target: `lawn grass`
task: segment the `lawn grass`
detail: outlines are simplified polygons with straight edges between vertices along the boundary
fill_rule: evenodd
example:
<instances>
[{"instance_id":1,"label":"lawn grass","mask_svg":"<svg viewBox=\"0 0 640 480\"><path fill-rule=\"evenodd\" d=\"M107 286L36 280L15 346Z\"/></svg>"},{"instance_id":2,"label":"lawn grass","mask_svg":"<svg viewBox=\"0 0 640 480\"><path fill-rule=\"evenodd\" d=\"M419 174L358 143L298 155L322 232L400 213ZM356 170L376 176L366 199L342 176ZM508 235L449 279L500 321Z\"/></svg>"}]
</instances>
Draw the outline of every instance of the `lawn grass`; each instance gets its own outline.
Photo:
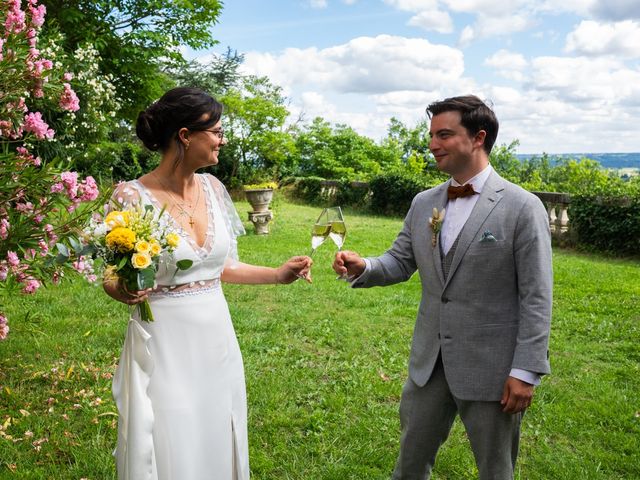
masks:
<instances>
[{"instance_id":1,"label":"lawn grass","mask_svg":"<svg viewBox=\"0 0 640 480\"><path fill-rule=\"evenodd\" d=\"M417 275L404 285L355 291L336 279L329 265L336 247L327 243L316 252L313 285L298 282L289 286L224 286L244 356L248 390L251 469L254 480L289 479L357 480L389 478L397 454L399 433L398 402L406 373L410 341L421 290ZM551 352L553 374L545 378L524 421L517 479L640 479L640 267L638 263L558 250L554 251L555 291ZM29 297L14 297L6 306L11 328L10 338L0 344L0 479L115 479L112 453L116 441L116 413L109 388L126 329L127 308L109 300L100 288L74 281ZM309 228L320 210L278 201L275 206L276 217L270 236L247 235L240 240L240 254L245 262L276 265L291 255L309 253ZM345 247L369 256L381 253L391 243L401 226L401 220L345 212L349 233ZM477 478L475 466L463 429L458 421L442 449L432 478L452 480ZM247 204L239 202L240 214L246 219Z\"/></svg>"}]
</instances>

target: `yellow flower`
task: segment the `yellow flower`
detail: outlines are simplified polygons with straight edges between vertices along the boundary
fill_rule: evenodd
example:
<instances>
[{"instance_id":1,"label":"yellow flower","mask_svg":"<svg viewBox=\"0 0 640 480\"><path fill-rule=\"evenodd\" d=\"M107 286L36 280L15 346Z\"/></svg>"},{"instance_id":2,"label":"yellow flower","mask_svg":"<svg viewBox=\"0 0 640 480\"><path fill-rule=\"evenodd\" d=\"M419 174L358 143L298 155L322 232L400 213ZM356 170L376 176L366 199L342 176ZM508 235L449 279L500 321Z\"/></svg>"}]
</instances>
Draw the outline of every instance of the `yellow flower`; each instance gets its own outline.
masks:
<instances>
[{"instance_id":1,"label":"yellow flower","mask_svg":"<svg viewBox=\"0 0 640 480\"><path fill-rule=\"evenodd\" d=\"M149 253L151 249L151 245L148 241L142 240L138 240L135 245L135 249L137 253Z\"/></svg>"},{"instance_id":2,"label":"yellow flower","mask_svg":"<svg viewBox=\"0 0 640 480\"><path fill-rule=\"evenodd\" d=\"M150 250L151 256L156 256L160 254L162 250L162 248L158 242L154 240L152 240L150 244Z\"/></svg>"},{"instance_id":3,"label":"yellow flower","mask_svg":"<svg viewBox=\"0 0 640 480\"><path fill-rule=\"evenodd\" d=\"M110 232L105 238L107 247L111 249L116 249L121 252L127 252L133 250L136 238L136 234L128 228L122 227L117 227Z\"/></svg>"},{"instance_id":4,"label":"yellow flower","mask_svg":"<svg viewBox=\"0 0 640 480\"><path fill-rule=\"evenodd\" d=\"M178 246L179 242L179 238L178 234L174 233L171 233L167 234L166 239L167 243L170 247L175 248Z\"/></svg>"},{"instance_id":5,"label":"yellow flower","mask_svg":"<svg viewBox=\"0 0 640 480\"><path fill-rule=\"evenodd\" d=\"M119 227L127 227L129 223L129 219L130 213L127 211L111 211L105 219L105 223L112 229Z\"/></svg>"},{"instance_id":6,"label":"yellow flower","mask_svg":"<svg viewBox=\"0 0 640 480\"><path fill-rule=\"evenodd\" d=\"M145 269L150 265L152 261L150 255L146 253L136 253L132 255L131 261L134 267L138 269Z\"/></svg>"}]
</instances>

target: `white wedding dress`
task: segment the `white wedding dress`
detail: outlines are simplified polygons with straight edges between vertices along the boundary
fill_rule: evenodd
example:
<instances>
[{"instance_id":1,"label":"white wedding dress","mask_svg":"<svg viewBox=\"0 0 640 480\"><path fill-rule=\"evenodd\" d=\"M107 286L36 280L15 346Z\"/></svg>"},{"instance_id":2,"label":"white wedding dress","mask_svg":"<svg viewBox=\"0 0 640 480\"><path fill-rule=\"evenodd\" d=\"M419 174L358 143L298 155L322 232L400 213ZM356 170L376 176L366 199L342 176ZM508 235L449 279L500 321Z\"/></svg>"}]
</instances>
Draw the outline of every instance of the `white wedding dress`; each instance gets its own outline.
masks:
<instances>
[{"instance_id":1,"label":"white wedding dress","mask_svg":"<svg viewBox=\"0 0 640 480\"><path fill-rule=\"evenodd\" d=\"M208 226L206 243L200 248L187 232L181 231L181 242L171 258L167 255L163 259L156 278L159 287L149 297L155 322L142 322L135 316L129 320L125 343L113 383L113 394L119 411L118 440L115 454L119 480L249 480L245 379L241 354L220 282L220 276L224 267L232 268L237 255L235 237L245 231L223 185L211 175L196 175L204 189L208 210ZM120 203L140 202L153 205L159 213L160 205L138 180L119 185L115 195ZM193 259L193 267L176 273L175 261L184 259Z\"/></svg>"}]
</instances>

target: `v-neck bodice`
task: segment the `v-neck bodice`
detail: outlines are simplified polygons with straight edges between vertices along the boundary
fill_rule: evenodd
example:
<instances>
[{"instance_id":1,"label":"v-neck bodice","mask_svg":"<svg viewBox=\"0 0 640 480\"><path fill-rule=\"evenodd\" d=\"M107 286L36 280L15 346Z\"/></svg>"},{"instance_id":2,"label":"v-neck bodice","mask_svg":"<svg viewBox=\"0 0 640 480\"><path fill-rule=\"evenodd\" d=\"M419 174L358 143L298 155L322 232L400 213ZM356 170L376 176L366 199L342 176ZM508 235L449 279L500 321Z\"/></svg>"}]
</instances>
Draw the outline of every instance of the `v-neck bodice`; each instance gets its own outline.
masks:
<instances>
[{"instance_id":1,"label":"v-neck bodice","mask_svg":"<svg viewBox=\"0 0 640 480\"><path fill-rule=\"evenodd\" d=\"M191 233L184 229L176 219L170 214L168 210L164 210L164 214L176 230L180 233L181 237L187 240L195 251L202 257L206 257L213 246L215 235L215 220L214 205L215 199L209 183L204 175L195 174L196 181L200 181L200 187L204 193L207 214L206 217L207 224L205 237L201 246L195 237ZM163 206L157 199L153 193L138 180L134 180L135 183L138 188L147 198L150 204L155 207L157 212L163 211Z\"/></svg>"},{"instance_id":2,"label":"v-neck bodice","mask_svg":"<svg viewBox=\"0 0 640 480\"><path fill-rule=\"evenodd\" d=\"M203 186L207 204L208 220L207 237L203 245L199 246L188 232L184 231L166 211L162 214L168 217L180 237L181 241L172 255L166 253L162 254L156 276L156 283L160 286L171 286L195 283L219 278L230 253L231 239L223 218L223 212L207 178L202 175L197 175ZM121 195L118 201L124 204L140 203L153 206L158 215L162 208L144 185L136 180L121 185L118 189ZM176 266L177 261L189 259L194 263L188 270L178 270Z\"/></svg>"}]
</instances>

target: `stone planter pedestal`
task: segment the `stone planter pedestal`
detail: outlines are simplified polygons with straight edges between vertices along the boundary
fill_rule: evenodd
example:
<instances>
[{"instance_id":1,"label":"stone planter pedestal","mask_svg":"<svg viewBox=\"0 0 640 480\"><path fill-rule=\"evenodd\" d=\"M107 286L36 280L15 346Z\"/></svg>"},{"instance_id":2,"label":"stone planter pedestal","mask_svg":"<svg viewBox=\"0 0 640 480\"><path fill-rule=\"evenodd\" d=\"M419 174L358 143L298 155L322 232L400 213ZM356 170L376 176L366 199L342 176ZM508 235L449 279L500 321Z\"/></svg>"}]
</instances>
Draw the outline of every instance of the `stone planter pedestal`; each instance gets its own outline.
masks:
<instances>
[{"instance_id":1,"label":"stone planter pedestal","mask_svg":"<svg viewBox=\"0 0 640 480\"><path fill-rule=\"evenodd\" d=\"M248 219L253 223L256 234L261 235L269 233L269 222L273 219L273 215L272 211L268 210L267 211L257 212L256 211L248 212Z\"/></svg>"},{"instance_id":2,"label":"stone planter pedestal","mask_svg":"<svg viewBox=\"0 0 640 480\"><path fill-rule=\"evenodd\" d=\"M245 190L244 193L253 210L248 213L249 220L253 223L256 234L269 234L269 223L273 218L273 213L268 209L273 197L273 189L269 188L265 188L263 189L259 189Z\"/></svg>"},{"instance_id":3,"label":"stone planter pedestal","mask_svg":"<svg viewBox=\"0 0 640 480\"><path fill-rule=\"evenodd\" d=\"M252 207L254 212L265 212L269 210L269 206L272 200L273 196L273 189L269 188L261 189L245 190L244 192L248 202L250 203Z\"/></svg>"}]
</instances>

